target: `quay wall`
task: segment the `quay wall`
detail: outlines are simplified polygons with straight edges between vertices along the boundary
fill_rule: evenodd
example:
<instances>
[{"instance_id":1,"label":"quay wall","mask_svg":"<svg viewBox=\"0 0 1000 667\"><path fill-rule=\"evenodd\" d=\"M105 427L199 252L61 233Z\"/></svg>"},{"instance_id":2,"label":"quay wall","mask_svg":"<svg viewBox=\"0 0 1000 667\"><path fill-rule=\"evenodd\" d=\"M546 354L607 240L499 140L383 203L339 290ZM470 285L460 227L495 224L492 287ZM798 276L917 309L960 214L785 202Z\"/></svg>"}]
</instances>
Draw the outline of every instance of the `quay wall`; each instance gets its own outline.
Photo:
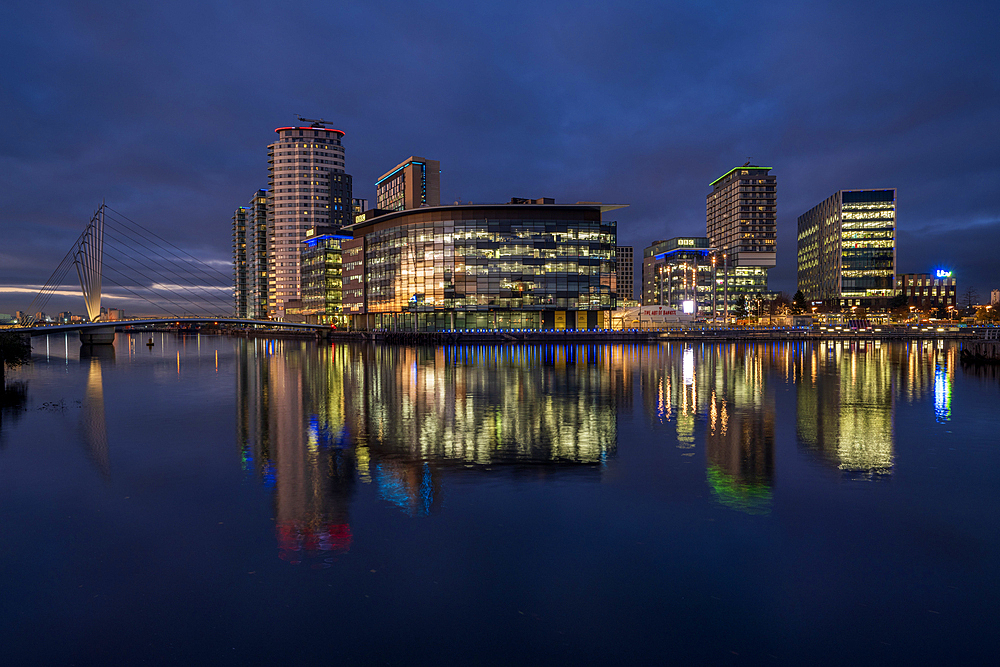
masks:
<instances>
[{"instance_id":1,"label":"quay wall","mask_svg":"<svg viewBox=\"0 0 1000 667\"><path fill-rule=\"evenodd\" d=\"M976 333L963 331L933 332L874 332L870 331L816 332L805 330L763 329L756 330L718 329L699 330L645 331L507 331L403 332L389 332L385 331L365 332L330 331L325 334L326 338L334 340L359 340L392 344L483 344L528 343L563 344L592 343L655 343L676 341L681 342L794 341L847 340L924 340L928 339L969 340L979 337Z\"/></svg>"},{"instance_id":2,"label":"quay wall","mask_svg":"<svg viewBox=\"0 0 1000 667\"><path fill-rule=\"evenodd\" d=\"M967 362L978 363L988 363L995 364L1000 363L1000 341L996 340L976 340L963 342L960 354L962 360Z\"/></svg>"},{"instance_id":3,"label":"quay wall","mask_svg":"<svg viewBox=\"0 0 1000 667\"><path fill-rule=\"evenodd\" d=\"M421 345L464 344L521 344L525 343L556 344L695 342L748 342L866 340L950 340L963 341L963 356L980 359L996 359L1000 357L999 340L984 340L996 332L988 329L968 328L941 331L899 330L824 330L777 328L730 328L676 329L655 331L569 330L551 331L523 330L405 332L381 330L369 331L352 331L328 329L305 330L226 327L200 333L218 333L247 338L350 341ZM177 331L173 329L157 327L158 331ZM192 330L183 333L198 333Z\"/></svg>"}]
</instances>

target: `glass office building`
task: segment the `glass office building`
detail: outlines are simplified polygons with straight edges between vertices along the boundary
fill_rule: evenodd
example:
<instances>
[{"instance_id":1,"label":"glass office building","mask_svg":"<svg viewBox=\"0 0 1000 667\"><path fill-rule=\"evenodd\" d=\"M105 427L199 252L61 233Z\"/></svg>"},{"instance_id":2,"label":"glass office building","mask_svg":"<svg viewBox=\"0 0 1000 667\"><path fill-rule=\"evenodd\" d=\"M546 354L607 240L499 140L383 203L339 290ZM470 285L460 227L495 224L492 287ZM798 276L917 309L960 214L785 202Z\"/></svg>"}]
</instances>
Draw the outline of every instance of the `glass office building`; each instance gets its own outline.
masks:
<instances>
[{"instance_id":1,"label":"glass office building","mask_svg":"<svg viewBox=\"0 0 1000 667\"><path fill-rule=\"evenodd\" d=\"M704 316L712 313L716 305L713 301L713 287L717 278L715 264L717 249L709 247L709 239L705 237L680 237L654 243L643 251L643 305L657 305L668 306L680 311Z\"/></svg>"},{"instance_id":2,"label":"glass office building","mask_svg":"<svg viewBox=\"0 0 1000 667\"><path fill-rule=\"evenodd\" d=\"M767 287L768 267L756 266L725 267L725 252L711 245L708 237L679 237L655 243L644 250L642 305L662 305L693 314L704 319L737 315L741 303L745 305L751 301L770 298Z\"/></svg>"},{"instance_id":3,"label":"glass office building","mask_svg":"<svg viewBox=\"0 0 1000 667\"><path fill-rule=\"evenodd\" d=\"M345 308L352 316L352 327L426 331L453 329L595 329L609 326L607 313L616 306L615 252L617 237L616 222L602 220L602 213L622 207L597 204L558 205L550 203L440 206L393 212L359 222L348 228L355 238L345 244L345 253L350 252L349 286L345 291Z\"/></svg>"},{"instance_id":4,"label":"glass office building","mask_svg":"<svg viewBox=\"0 0 1000 667\"><path fill-rule=\"evenodd\" d=\"M310 233L304 242L301 256L302 262L301 308L299 312L303 321L320 324L328 324L343 326L346 322L343 306L343 285L342 242L352 237L335 234L322 234L314 235Z\"/></svg>"},{"instance_id":5,"label":"glass office building","mask_svg":"<svg viewBox=\"0 0 1000 667\"><path fill-rule=\"evenodd\" d=\"M866 190L839 191L798 218L798 288L808 300L825 302L830 305L880 307L894 294L895 254L896 189Z\"/></svg>"}]
</instances>

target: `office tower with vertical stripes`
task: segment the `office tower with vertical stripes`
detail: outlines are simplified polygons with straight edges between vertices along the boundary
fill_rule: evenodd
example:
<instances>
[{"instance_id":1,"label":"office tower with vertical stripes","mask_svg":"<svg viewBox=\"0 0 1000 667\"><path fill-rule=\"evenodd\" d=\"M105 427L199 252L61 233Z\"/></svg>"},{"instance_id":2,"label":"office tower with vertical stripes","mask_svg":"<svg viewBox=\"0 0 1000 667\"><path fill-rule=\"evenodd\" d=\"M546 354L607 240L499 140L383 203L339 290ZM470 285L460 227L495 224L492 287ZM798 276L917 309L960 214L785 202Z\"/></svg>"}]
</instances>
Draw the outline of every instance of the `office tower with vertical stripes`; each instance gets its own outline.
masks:
<instances>
[{"instance_id":1,"label":"office tower with vertical stripes","mask_svg":"<svg viewBox=\"0 0 1000 667\"><path fill-rule=\"evenodd\" d=\"M895 292L896 188L863 190L840 190L798 218L798 288L809 301L823 301L827 306L844 307L884 307Z\"/></svg>"}]
</instances>

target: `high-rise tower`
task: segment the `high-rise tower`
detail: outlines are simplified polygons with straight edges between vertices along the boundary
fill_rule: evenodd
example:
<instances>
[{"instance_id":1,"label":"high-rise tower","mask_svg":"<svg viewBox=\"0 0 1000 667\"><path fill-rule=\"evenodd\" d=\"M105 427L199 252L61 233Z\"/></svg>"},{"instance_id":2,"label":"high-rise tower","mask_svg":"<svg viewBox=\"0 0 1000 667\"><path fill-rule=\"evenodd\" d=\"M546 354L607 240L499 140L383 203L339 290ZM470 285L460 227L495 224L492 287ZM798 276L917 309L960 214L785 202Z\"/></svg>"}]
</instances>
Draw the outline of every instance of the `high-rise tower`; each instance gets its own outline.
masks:
<instances>
[{"instance_id":1,"label":"high-rise tower","mask_svg":"<svg viewBox=\"0 0 1000 667\"><path fill-rule=\"evenodd\" d=\"M740 295L748 296L767 292L767 272L776 265L776 177L769 173L772 168L747 164L733 168L711 183L713 190L707 197L707 234L709 245L719 250L717 273L723 280L721 300L726 311L732 310Z\"/></svg>"},{"instance_id":2,"label":"high-rise tower","mask_svg":"<svg viewBox=\"0 0 1000 667\"><path fill-rule=\"evenodd\" d=\"M267 189L260 189L253 194L246 208L246 247L247 293L246 304L248 317L252 319L267 319L268 279L267 245Z\"/></svg>"},{"instance_id":3,"label":"high-rise tower","mask_svg":"<svg viewBox=\"0 0 1000 667\"><path fill-rule=\"evenodd\" d=\"M233 216L233 246L234 300L235 316L240 318L267 319L267 280L268 274L266 238L266 214L267 190L262 189L255 191L247 206L238 207Z\"/></svg>"},{"instance_id":4,"label":"high-rise tower","mask_svg":"<svg viewBox=\"0 0 1000 667\"><path fill-rule=\"evenodd\" d=\"M256 191L250 199L247 206L237 208L233 217L233 242L234 302L236 318L267 319L267 278L268 272L266 238L266 214L267 190L261 189Z\"/></svg>"},{"instance_id":5,"label":"high-rise tower","mask_svg":"<svg viewBox=\"0 0 1000 667\"><path fill-rule=\"evenodd\" d=\"M235 210L232 220L232 249L234 300L234 316L238 318L246 318L248 314L247 303L248 292L247 279L247 260L246 235L247 207L240 207Z\"/></svg>"},{"instance_id":6,"label":"high-rise tower","mask_svg":"<svg viewBox=\"0 0 1000 667\"><path fill-rule=\"evenodd\" d=\"M330 226L338 228L353 222L351 176L345 172L345 153L342 143L344 132L326 127L326 122L299 119L312 125L276 128L278 139L268 146L269 170L269 187L267 199L268 313L273 318L283 318L286 301L299 299L301 273L300 256L307 229L317 226Z\"/></svg>"},{"instance_id":7,"label":"high-rise tower","mask_svg":"<svg viewBox=\"0 0 1000 667\"><path fill-rule=\"evenodd\" d=\"M727 266L757 266L769 269L774 267L776 262L776 177L770 174L771 167L762 167L748 164L730 170L710 184L714 190L707 196L707 236L712 246L725 252Z\"/></svg>"}]
</instances>

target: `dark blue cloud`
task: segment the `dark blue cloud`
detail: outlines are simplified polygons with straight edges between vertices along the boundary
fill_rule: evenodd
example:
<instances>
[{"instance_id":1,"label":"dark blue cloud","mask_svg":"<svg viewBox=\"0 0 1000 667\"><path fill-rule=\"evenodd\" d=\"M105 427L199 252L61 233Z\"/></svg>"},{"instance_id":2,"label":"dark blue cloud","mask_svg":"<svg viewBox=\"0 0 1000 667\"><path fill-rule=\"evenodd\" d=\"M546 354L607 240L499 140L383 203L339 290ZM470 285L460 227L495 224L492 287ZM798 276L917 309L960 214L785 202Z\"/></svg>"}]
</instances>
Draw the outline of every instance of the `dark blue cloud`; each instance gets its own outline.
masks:
<instances>
[{"instance_id":1,"label":"dark blue cloud","mask_svg":"<svg viewBox=\"0 0 1000 667\"><path fill-rule=\"evenodd\" d=\"M946 263L982 293L1000 285L997 270L1000 96L995 39L1000 23L995 3L834 2L646 3L514 2L492 3L305 2L285 6L261 2L24 2L7 8L0 35L4 74L0 81L0 182L7 197L1 213L0 284L43 283L102 199L191 252L220 262L228 259L231 211L266 183L266 148L275 127L294 121L294 113L330 119L343 131L357 196L374 197L374 178L409 154L442 160L442 200L505 201L511 196L554 196L560 201L594 200L632 204L618 213L620 242L642 248L656 238L703 233L708 182L748 158L774 167L779 181L779 262L771 283L777 289L795 290L795 218L839 188L899 187L899 270L924 271ZM0 312L20 307L21 300L0 295Z\"/></svg>"}]
</instances>

